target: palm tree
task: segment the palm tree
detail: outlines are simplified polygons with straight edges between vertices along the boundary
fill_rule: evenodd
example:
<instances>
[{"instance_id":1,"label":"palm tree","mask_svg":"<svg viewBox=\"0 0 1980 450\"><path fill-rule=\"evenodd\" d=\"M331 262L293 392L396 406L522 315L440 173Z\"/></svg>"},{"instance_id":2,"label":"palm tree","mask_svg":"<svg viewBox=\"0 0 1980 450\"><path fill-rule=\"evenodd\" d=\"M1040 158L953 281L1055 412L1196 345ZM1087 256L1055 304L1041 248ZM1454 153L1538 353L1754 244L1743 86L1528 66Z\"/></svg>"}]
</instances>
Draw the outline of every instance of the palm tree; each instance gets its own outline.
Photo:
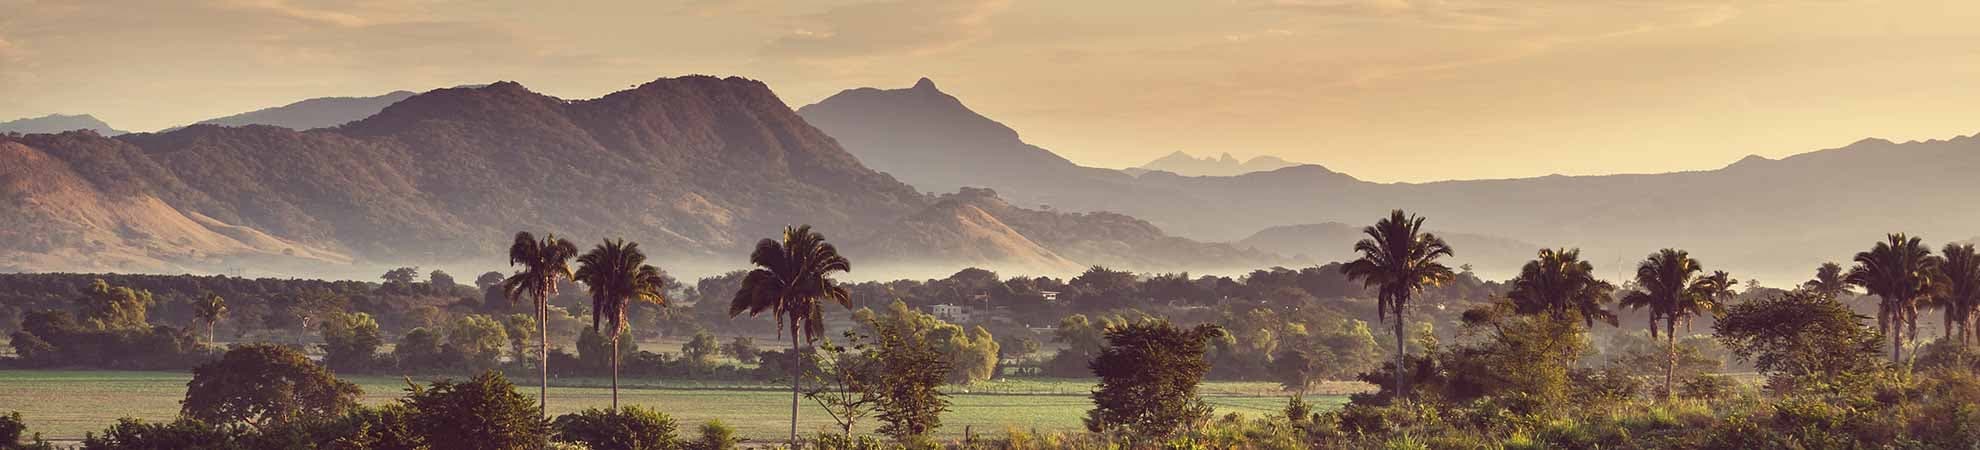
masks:
<instances>
[{"instance_id":1,"label":"palm tree","mask_svg":"<svg viewBox=\"0 0 1980 450\"><path fill-rule=\"evenodd\" d=\"M1856 265L1846 278L1850 283L1864 288L1870 294L1880 297L1878 316L1880 331L1892 337L1892 358L1894 362L1901 361L1901 352L1905 337L1905 326L1909 326L1911 335L1915 337L1916 311L1918 300L1930 293L1936 264L1929 248L1918 238L1896 233L1887 235L1887 240L1877 243L1871 250L1857 253L1854 258Z\"/></svg>"},{"instance_id":2,"label":"palm tree","mask_svg":"<svg viewBox=\"0 0 1980 450\"><path fill-rule=\"evenodd\" d=\"M557 293L558 279L571 279L573 275L567 262L576 255L577 249L570 241L558 238L553 234L548 234L539 240L527 232L518 232L509 250L509 258L512 266L520 265L522 269L502 281L501 285L506 297L512 304L527 294L534 302L536 323L538 327L540 380L539 387L539 405L547 416L547 358L548 354L547 337L547 313L548 299Z\"/></svg>"},{"instance_id":3,"label":"palm tree","mask_svg":"<svg viewBox=\"0 0 1980 450\"><path fill-rule=\"evenodd\" d=\"M1523 314L1550 314L1557 320L1567 320L1570 314L1578 314L1590 328L1598 320L1613 326L1617 325L1617 316L1604 307L1615 288L1612 284L1596 279L1592 264L1579 259L1579 249L1541 249L1536 258L1523 266L1519 275L1512 280L1508 297L1513 301L1516 312Z\"/></svg>"},{"instance_id":4,"label":"palm tree","mask_svg":"<svg viewBox=\"0 0 1980 450\"><path fill-rule=\"evenodd\" d=\"M805 225L785 228L782 243L767 238L759 241L749 260L758 267L746 274L730 306L729 315L733 317L746 312L752 317L768 311L777 318L780 335L788 327L792 342L792 407L791 448L797 448L797 426L802 358L799 352L800 334L806 342L814 341L824 330L821 300L831 300L846 308L850 301L849 292L829 277L833 272L850 272L850 263L820 234Z\"/></svg>"},{"instance_id":5,"label":"palm tree","mask_svg":"<svg viewBox=\"0 0 1980 450\"><path fill-rule=\"evenodd\" d=\"M646 257L636 244L619 239L605 241L577 258L579 267L573 278L585 284L592 298L593 331L597 331L602 323L609 323L609 337L612 344L612 409L618 411L618 392L619 342L626 325L626 315L633 301L663 304L666 280L660 269L645 263Z\"/></svg>"},{"instance_id":6,"label":"palm tree","mask_svg":"<svg viewBox=\"0 0 1980 450\"><path fill-rule=\"evenodd\" d=\"M1649 309L1649 329L1653 338L1658 337L1658 321L1662 319L1667 343L1666 393L1669 398L1675 399L1675 373L1677 358L1675 339L1677 325L1682 322L1688 324L1691 317L1716 309L1717 292L1729 292L1733 280L1721 271L1710 277L1697 277L1704 271L1699 261L1690 257L1687 251L1666 248L1652 254L1639 264L1635 278L1637 288L1622 299L1621 305L1633 309Z\"/></svg>"},{"instance_id":7,"label":"palm tree","mask_svg":"<svg viewBox=\"0 0 1980 450\"><path fill-rule=\"evenodd\" d=\"M1453 279L1455 275L1449 267L1437 262L1439 258L1453 255L1453 249L1437 236L1423 231L1424 219L1397 209L1390 216L1362 230L1368 237L1357 242L1353 248L1362 257L1343 266L1340 270L1351 280L1359 280L1367 287L1378 291L1378 320L1394 316L1393 330L1397 347L1395 370L1397 399L1402 402L1406 397L1406 378L1405 316L1412 296L1427 286L1436 286Z\"/></svg>"},{"instance_id":8,"label":"palm tree","mask_svg":"<svg viewBox=\"0 0 1980 450\"><path fill-rule=\"evenodd\" d=\"M1838 263L1826 262L1819 267L1815 277L1803 283L1802 288L1829 298L1838 298L1842 295L1851 293L1851 289L1843 269Z\"/></svg>"},{"instance_id":9,"label":"palm tree","mask_svg":"<svg viewBox=\"0 0 1980 450\"><path fill-rule=\"evenodd\" d=\"M1726 271L1714 271L1711 275L1699 278L1693 287L1698 290L1698 297L1706 302L1695 314L1702 314L1708 312L1737 299L1737 293L1734 289L1739 285L1739 280L1732 278ZM1689 334L1691 331L1691 316L1685 316L1683 322ZM1758 289L1757 281L1751 289Z\"/></svg>"},{"instance_id":10,"label":"palm tree","mask_svg":"<svg viewBox=\"0 0 1980 450\"><path fill-rule=\"evenodd\" d=\"M1942 251L1942 255L1938 262L1937 299L1945 310L1948 336L1956 328L1958 332L1958 342L1963 346L1971 342L1972 326L1972 314L1980 303L1980 257L1972 244L1947 244Z\"/></svg>"},{"instance_id":11,"label":"palm tree","mask_svg":"<svg viewBox=\"0 0 1980 450\"><path fill-rule=\"evenodd\" d=\"M218 320L220 320L228 313L228 309L223 298L216 293L209 292L199 302L194 305L196 317L200 320L206 322L208 326L208 345L214 345L215 341L214 335Z\"/></svg>"}]
</instances>

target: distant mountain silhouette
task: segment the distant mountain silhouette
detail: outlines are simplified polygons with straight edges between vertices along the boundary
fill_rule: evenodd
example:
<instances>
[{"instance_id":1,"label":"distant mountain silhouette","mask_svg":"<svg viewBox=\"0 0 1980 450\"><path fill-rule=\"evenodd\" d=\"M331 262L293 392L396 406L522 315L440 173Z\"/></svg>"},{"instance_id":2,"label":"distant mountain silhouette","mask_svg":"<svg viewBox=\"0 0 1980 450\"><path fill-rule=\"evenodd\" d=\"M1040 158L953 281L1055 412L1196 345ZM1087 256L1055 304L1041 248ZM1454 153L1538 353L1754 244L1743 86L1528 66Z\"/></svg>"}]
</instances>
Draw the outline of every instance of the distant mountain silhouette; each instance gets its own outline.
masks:
<instances>
[{"instance_id":1,"label":"distant mountain silhouette","mask_svg":"<svg viewBox=\"0 0 1980 450\"><path fill-rule=\"evenodd\" d=\"M1180 150L1138 167L1123 170L1129 173L1137 175L1152 171L1163 171L1186 176L1233 176L1247 173L1268 171L1300 165L1271 155L1256 156L1248 160L1240 161L1228 153L1224 153L1217 157L1194 157Z\"/></svg>"},{"instance_id":2,"label":"distant mountain silhouette","mask_svg":"<svg viewBox=\"0 0 1980 450\"><path fill-rule=\"evenodd\" d=\"M960 101L922 83L907 90L853 89L801 110L803 115L873 167L927 170L902 177L913 184L987 186L1017 204L1048 204L1058 211L1109 211L1139 218L1178 236L1205 241L1236 241L1264 228L1289 224L1336 222L1367 225L1396 207L1428 217L1432 229L1451 229L1548 246L1581 247L1602 272L1623 269L1663 246L1686 248L1709 265L1769 283L1803 280L1822 261L1845 261L1887 232L1905 231L1939 243L1974 235L1972 223L1980 223L1980 208L1962 208L1980 193L1970 174L1980 173L1980 139L1969 137L1902 144L1876 139L1775 160L1753 156L1718 170L1670 173L1374 184L1312 164L1232 176L1185 176L1158 171L1124 179L1093 173L1017 139L1017 133L967 109ZM963 127L996 133L959 133ZM1488 267L1502 274L1517 267ZM1299 252L1266 248L1281 255Z\"/></svg>"},{"instance_id":3,"label":"distant mountain silhouette","mask_svg":"<svg viewBox=\"0 0 1980 450\"><path fill-rule=\"evenodd\" d=\"M114 129L108 124L88 114L78 115L68 115L52 114L46 116L31 118L26 118L4 122L0 122L0 133L20 133L24 134L39 133L56 133L75 130L89 130L105 136L113 136L127 133L125 131Z\"/></svg>"},{"instance_id":4,"label":"distant mountain silhouette","mask_svg":"<svg viewBox=\"0 0 1980 450\"><path fill-rule=\"evenodd\" d=\"M539 94L512 82L432 91L404 98L361 120L330 128L195 125L174 131L109 137L87 132L0 136L0 214L0 271L210 271L241 267L294 270L345 262L408 265L476 261L498 266L509 236L519 230L556 232L586 246L607 237L637 240L663 261L738 268L757 239L775 236L787 224L812 223L862 266L914 264L917 259L980 262L1026 273L1056 274L1094 263L1188 261L1151 254L1144 248L1182 248L1237 259L1229 265L1249 266L1278 260L1274 256L1174 238L1133 219L1032 211L985 200L945 202L868 168L821 131L809 125L759 81L695 76L658 80L596 99L570 101ZM1160 239L1166 246L1123 245Z\"/></svg>"},{"instance_id":5,"label":"distant mountain silhouette","mask_svg":"<svg viewBox=\"0 0 1980 450\"><path fill-rule=\"evenodd\" d=\"M416 93L402 90L372 97L330 97L309 99L277 107L268 108L229 116L205 120L196 123L229 126L268 125L300 130L333 127L374 115L393 103L412 97Z\"/></svg>"}]
</instances>

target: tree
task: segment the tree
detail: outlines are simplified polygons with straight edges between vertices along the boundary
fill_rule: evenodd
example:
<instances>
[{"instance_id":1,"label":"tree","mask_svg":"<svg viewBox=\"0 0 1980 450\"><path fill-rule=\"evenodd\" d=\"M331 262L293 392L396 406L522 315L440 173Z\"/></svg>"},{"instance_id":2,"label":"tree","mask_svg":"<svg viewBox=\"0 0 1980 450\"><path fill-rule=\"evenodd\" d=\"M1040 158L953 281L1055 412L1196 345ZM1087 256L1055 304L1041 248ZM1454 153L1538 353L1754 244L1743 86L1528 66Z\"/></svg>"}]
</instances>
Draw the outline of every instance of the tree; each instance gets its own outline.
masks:
<instances>
[{"instance_id":1,"label":"tree","mask_svg":"<svg viewBox=\"0 0 1980 450\"><path fill-rule=\"evenodd\" d=\"M548 434L549 426L540 409L514 390L514 386L497 372L488 371L465 382L442 380L424 388L415 388L402 403L414 411L410 420L413 429L420 430L433 450L519 450L537 448Z\"/></svg>"},{"instance_id":2,"label":"tree","mask_svg":"<svg viewBox=\"0 0 1980 450\"><path fill-rule=\"evenodd\" d=\"M759 351L752 338L745 336L737 336L734 340L723 346L723 352L727 353L735 358L740 362L747 364L753 364L758 361Z\"/></svg>"},{"instance_id":3,"label":"tree","mask_svg":"<svg viewBox=\"0 0 1980 450\"><path fill-rule=\"evenodd\" d=\"M408 286L412 284L419 274L419 267L400 267L386 271L381 277L387 285Z\"/></svg>"},{"instance_id":4,"label":"tree","mask_svg":"<svg viewBox=\"0 0 1980 450\"><path fill-rule=\"evenodd\" d=\"M450 292L458 286L454 277L447 273L441 270L432 270L428 276L429 284L439 292Z\"/></svg>"},{"instance_id":5,"label":"tree","mask_svg":"<svg viewBox=\"0 0 1980 450\"><path fill-rule=\"evenodd\" d=\"M1832 298L1839 298L1843 295L1852 293L1849 282L1847 280L1847 275L1839 264L1832 262L1825 262L1819 267L1814 278L1803 283L1801 288Z\"/></svg>"},{"instance_id":6,"label":"tree","mask_svg":"<svg viewBox=\"0 0 1980 450\"><path fill-rule=\"evenodd\" d=\"M1687 251L1666 248L1651 254L1638 266L1635 278L1637 290L1630 292L1622 299L1621 305L1633 309L1649 309L1649 326L1653 339L1658 334L1657 323L1662 319L1667 347L1666 393L1668 397L1675 399L1675 375L1677 363L1676 330L1679 323L1689 323L1690 318L1715 310L1716 292L1722 292L1732 280L1721 272L1711 277L1697 277L1704 269L1699 261L1690 257Z\"/></svg>"},{"instance_id":7,"label":"tree","mask_svg":"<svg viewBox=\"0 0 1980 450\"><path fill-rule=\"evenodd\" d=\"M1615 286L1596 278L1591 263L1579 259L1579 249L1541 249L1535 260L1530 261L1523 266L1519 275L1513 279L1507 297L1513 302L1516 311L1522 314L1549 314L1560 320L1569 320L1578 316L1590 328L1597 320L1616 327L1618 317L1604 306L1610 299Z\"/></svg>"},{"instance_id":8,"label":"tree","mask_svg":"<svg viewBox=\"0 0 1980 450\"><path fill-rule=\"evenodd\" d=\"M938 387L948 379L951 368L949 360L930 341L916 338L913 331L892 323L879 323L875 329L876 335L870 338L875 342L873 361L877 365L873 382L867 386L876 390L878 417L884 424L875 431L903 442L914 442L941 426L940 414L950 408L946 393L939 392Z\"/></svg>"},{"instance_id":9,"label":"tree","mask_svg":"<svg viewBox=\"0 0 1980 450\"><path fill-rule=\"evenodd\" d=\"M619 358L616 349L627 326L626 314L633 302L643 302L658 305L664 304L665 277L657 267L645 264L646 256L636 244L619 239L605 241L578 258L579 266L574 278L586 285L592 299L593 322L592 329L598 330L601 325L609 325L606 334L614 346L612 362L612 383L613 409L618 408L618 374Z\"/></svg>"},{"instance_id":10,"label":"tree","mask_svg":"<svg viewBox=\"0 0 1980 450\"><path fill-rule=\"evenodd\" d=\"M153 302L152 295L149 291L132 289L128 287L113 287L101 279L96 279L85 293L85 296L77 300L79 318L82 323L98 330L123 330L148 328L148 308Z\"/></svg>"},{"instance_id":11,"label":"tree","mask_svg":"<svg viewBox=\"0 0 1980 450\"><path fill-rule=\"evenodd\" d=\"M322 346L325 352L324 364L334 370L349 372L359 372L372 369L377 359L376 351L384 342L379 325L368 313L334 313L320 328L320 332L325 342Z\"/></svg>"},{"instance_id":12,"label":"tree","mask_svg":"<svg viewBox=\"0 0 1980 450\"><path fill-rule=\"evenodd\" d=\"M749 260L757 267L746 274L740 287L731 302L729 313L731 318L744 313L755 316L768 311L776 318L780 333L790 331L792 341L792 399L791 446L796 448L800 369L803 365L798 350L800 340L815 341L818 334L824 332L822 300L829 300L846 307L850 301L849 292L830 277L834 272L850 272L850 262L838 253L835 246L825 242L824 236L804 226L786 228L782 242L766 239L759 241Z\"/></svg>"},{"instance_id":13,"label":"tree","mask_svg":"<svg viewBox=\"0 0 1980 450\"><path fill-rule=\"evenodd\" d=\"M195 317L206 323L208 330L208 345L214 345L214 331L218 322L229 312L225 300L217 293L207 292L194 306Z\"/></svg>"},{"instance_id":14,"label":"tree","mask_svg":"<svg viewBox=\"0 0 1980 450\"><path fill-rule=\"evenodd\" d=\"M1397 345L1396 363L1399 368L1404 366L1406 355L1405 319L1412 296L1427 287L1436 287L1455 278L1450 268L1438 262L1439 258L1454 255L1452 248L1436 235L1423 231L1424 219L1397 209L1390 216L1362 230L1368 237L1357 242L1353 249L1362 256L1339 269L1351 280L1358 280L1366 287L1378 290L1378 318L1394 317L1393 332ZM1398 393L1407 393L1403 371L1397 370ZM1396 399L1406 399L1407 395L1398 395Z\"/></svg>"},{"instance_id":15,"label":"tree","mask_svg":"<svg viewBox=\"0 0 1980 450\"><path fill-rule=\"evenodd\" d=\"M528 347L538 339L536 321L531 315L518 313L503 317L500 322L508 339L511 353L518 362L524 361L523 355L528 354Z\"/></svg>"},{"instance_id":16,"label":"tree","mask_svg":"<svg viewBox=\"0 0 1980 450\"><path fill-rule=\"evenodd\" d=\"M393 350L393 358L398 364L401 369L411 371L438 366L445 358L445 353L442 347L442 337L439 333L425 327L417 327L406 332L395 346Z\"/></svg>"},{"instance_id":17,"label":"tree","mask_svg":"<svg viewBox=\"0 0 1980 450\"><path fill-rule=\"evenodd\" d=\"M1934 284L1936 291L1933 298L1945 312L1946 330L1948 338L1957 330L1957 343L1963 346L1972 341L1973 313L1980 304L1980 257L1972 244L1947 244L1942 251L1942 256L1936 264L1938 270Z\"/></svg>"},{"instance_id":18,"label":"tree","mask_svg":"<svg viewBox=\"0 0 1980 450\"><path fill-rule=\"evenodd\" d=\"M715 358L721 350L721 346L717 342L715 336L705 331L701 331L692 336L688 342L683 344L681 348L683 360L698 368L712 367L715 363Z\"/></svg>"},{"instance_id":19,"label":"tree","mask_svg":"<svg viewBox=\"0 0 1980 450\"><path fill-rule=\"evenodd\" d=\"M1198 385L1211 367L1205 358L1208 341L1223 335L1222 329L1213 325L1202 325L1186 330L1161 320L1146 320L1106 330L1107 347L1089 364L1093 373L1100 378L1099 387L1091 394L1096 407L1088 412L1084 425L1093 432L1123 430L1134 436L1158 437L1171 435L1179 429L1207 418L1213 409L1197 395Z\"/></svg>"},{"instance_id":20,"label":"tree","mask_svg":"<svg viewBox=\"0 0 1980 450\"><path fill-rule=\"evenodd\" d=\"M1725 313L1713 325L1715 338L1734 355L1743 360L1752 362L1779 387L1808 377L1831 383L1846 373L1870 371L1876 368L1878 356L1878 336L1861 323L1865 319L1834 298L1817 290L1775 295L1727 307Z\"/></svg>"},{"instance_id":21,"label":"tree","mask_svg":"<svg viewBox=\"0 0 1980 450\"><path fill-rule=\"evenodd\" d=\"M538 330L539 360L539 406L547 410L548 351L547 308L549 299L557 293L558 280L570 280L574 277L568 263L577 253L575 245L550 233L540 240L527 232L517 232L509 249L509 258L511 266L521 265L521 270L501 282L503 292L511 303L526 295L532 297Z\"/></svg>"},{"instance_id":22,"label":"tree","mask_svg":"<svg viewBox=\"0 0 1980 450\"><path fill-rule=\"evenodd\" d=\"M553 423L559 441L582 444L586 448L592 450L672 450L680 447L680 443L674 433L677 428L675 420L665 414L635 406L629 406L622 409L603 410L591 408L575 413L557 417Z\"/></svg>"},{"instance_id":23,"label":"tree","mask_svg":"<svg viewBox=\"0 0 1980 450\"><path fill-rule=\"evenodd\" d=\"M1886 240L1878 243L1871 250L1857 253L1854 258L1855 264L1847 278L1850 283L1862 287L1870 294L1880 297L1878 317L1880 332L1892 338L1892 361L1900 361L1907 328L1914 339L1916 334L1916 314L1918 300L1931 292L1936 262L1920 238L1908 237L1902 233L1888 234Z\"/></svg>"},{"instance_id":24,"label":"tree","mask_svg":"<svg viewBox=\"0 0 1980 450\"><path fill-rule=\"evenodd\" d=\"M467 370L474 371L490 370L498 365L504 348L510 343L502 324L487 316L479 315L467 315L459 318L449 325L444 350L460 361Z\"/></svg>"},{"instance_id":25,"label":"tree","mask_svg":"<svg viewBox=\"0 0 1980 450\"><path fill-rule=\"evenodd\" d=\"M879 372L878 352L869 350L865 341L870 338L847 330L846 337L853 344L853 348L833 344L828 341L820 346L824 353L813 388L804 393L805 397L813 400L840 426L843 436L850 437L853 429L859 421L872 414L873 410L880 401L879 392L874 386L878 381Z\"/></svg>"},{"instance_id":26,"label":"tree","mask_svg":"<svg viewBox=\"0 0 1980 450\"><path fill-rule=\"evenodd\" d=\"M236 347L216 361L195 367L182 407L182 416L215 424L244 423L257 429L267 425L282 424L309 417L338 416L355 407L362 392L355 384L338 380L329 372L300 353L286 347L267 344L254 344Z\"/></svg>"}]
</instances>

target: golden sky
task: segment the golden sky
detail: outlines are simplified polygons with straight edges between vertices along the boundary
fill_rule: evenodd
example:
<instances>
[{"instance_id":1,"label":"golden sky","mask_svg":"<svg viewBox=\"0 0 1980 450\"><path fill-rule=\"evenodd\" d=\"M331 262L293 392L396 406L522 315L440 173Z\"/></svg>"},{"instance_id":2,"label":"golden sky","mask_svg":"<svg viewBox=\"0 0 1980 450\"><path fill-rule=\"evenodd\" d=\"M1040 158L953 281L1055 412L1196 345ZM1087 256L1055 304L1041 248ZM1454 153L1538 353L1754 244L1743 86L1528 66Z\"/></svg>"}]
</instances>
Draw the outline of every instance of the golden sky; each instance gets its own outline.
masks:
<instances>
[{"instance_id":1,"label":"golden sky","mask_svg":"<svg viewBox=\"0 0 1980 450\"><path fill-rule=\"evenodd\" d=\"M507 80L564 98L589 98L663 76L694 74L738 75L764 80L795 108L852 86L905 87L924 75L980 112L1018 129L1027 140L1086 165L1126 168L1180 149L1196 154L1275 155L1382 182L1710 169L1750 154L1778 156L1843 145L1871 135L1900 141L1980 133L1980 1L1720 0L1244 0L1154 1L897 0L536 2L203 0L104 2L0 0L0 120L53 113L89 113L123 129L152 130L313 97L362 95Z\"/></svg>"}]
</instances>

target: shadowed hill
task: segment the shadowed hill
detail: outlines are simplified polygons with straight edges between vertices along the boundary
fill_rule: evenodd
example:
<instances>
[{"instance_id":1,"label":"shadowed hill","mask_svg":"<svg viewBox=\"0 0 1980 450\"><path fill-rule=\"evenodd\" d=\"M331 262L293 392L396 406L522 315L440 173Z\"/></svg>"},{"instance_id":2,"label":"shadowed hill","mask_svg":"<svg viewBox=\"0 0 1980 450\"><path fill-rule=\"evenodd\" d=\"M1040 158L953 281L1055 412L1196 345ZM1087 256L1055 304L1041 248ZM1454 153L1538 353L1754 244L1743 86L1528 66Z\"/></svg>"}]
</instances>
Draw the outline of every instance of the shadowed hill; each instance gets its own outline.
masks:
<instances>
[{"instance_id":1,"label":"shadowed hill","mask_svg":"<svg viewBox=\"0 0 1980 450\"><path fill-rule=\"evenodd\" d=\"M412 91L395 91L381 95L366 97L329 97L308 99L290 104L201 121L196 124L204 124L228 126L267 125L302 130L336 126L376 114L387 106L415 95Z\"/></svg>"},{"instance_id":2,"label":"shadowed hill","mask_svg":"<svg viewBox=\"0 0 1980 450\"><path fill-rule=\"evenodd\" d=\"M88 130L104 135L112 136L126 133L125 131L117 130L101 120L87 114L79 115L70 115L52 114L46 116L13 120L0 123L0 134L9 133L20 133L24 134L41 133L57 133L78 130Z\"/></svg>"}]
</instances>

